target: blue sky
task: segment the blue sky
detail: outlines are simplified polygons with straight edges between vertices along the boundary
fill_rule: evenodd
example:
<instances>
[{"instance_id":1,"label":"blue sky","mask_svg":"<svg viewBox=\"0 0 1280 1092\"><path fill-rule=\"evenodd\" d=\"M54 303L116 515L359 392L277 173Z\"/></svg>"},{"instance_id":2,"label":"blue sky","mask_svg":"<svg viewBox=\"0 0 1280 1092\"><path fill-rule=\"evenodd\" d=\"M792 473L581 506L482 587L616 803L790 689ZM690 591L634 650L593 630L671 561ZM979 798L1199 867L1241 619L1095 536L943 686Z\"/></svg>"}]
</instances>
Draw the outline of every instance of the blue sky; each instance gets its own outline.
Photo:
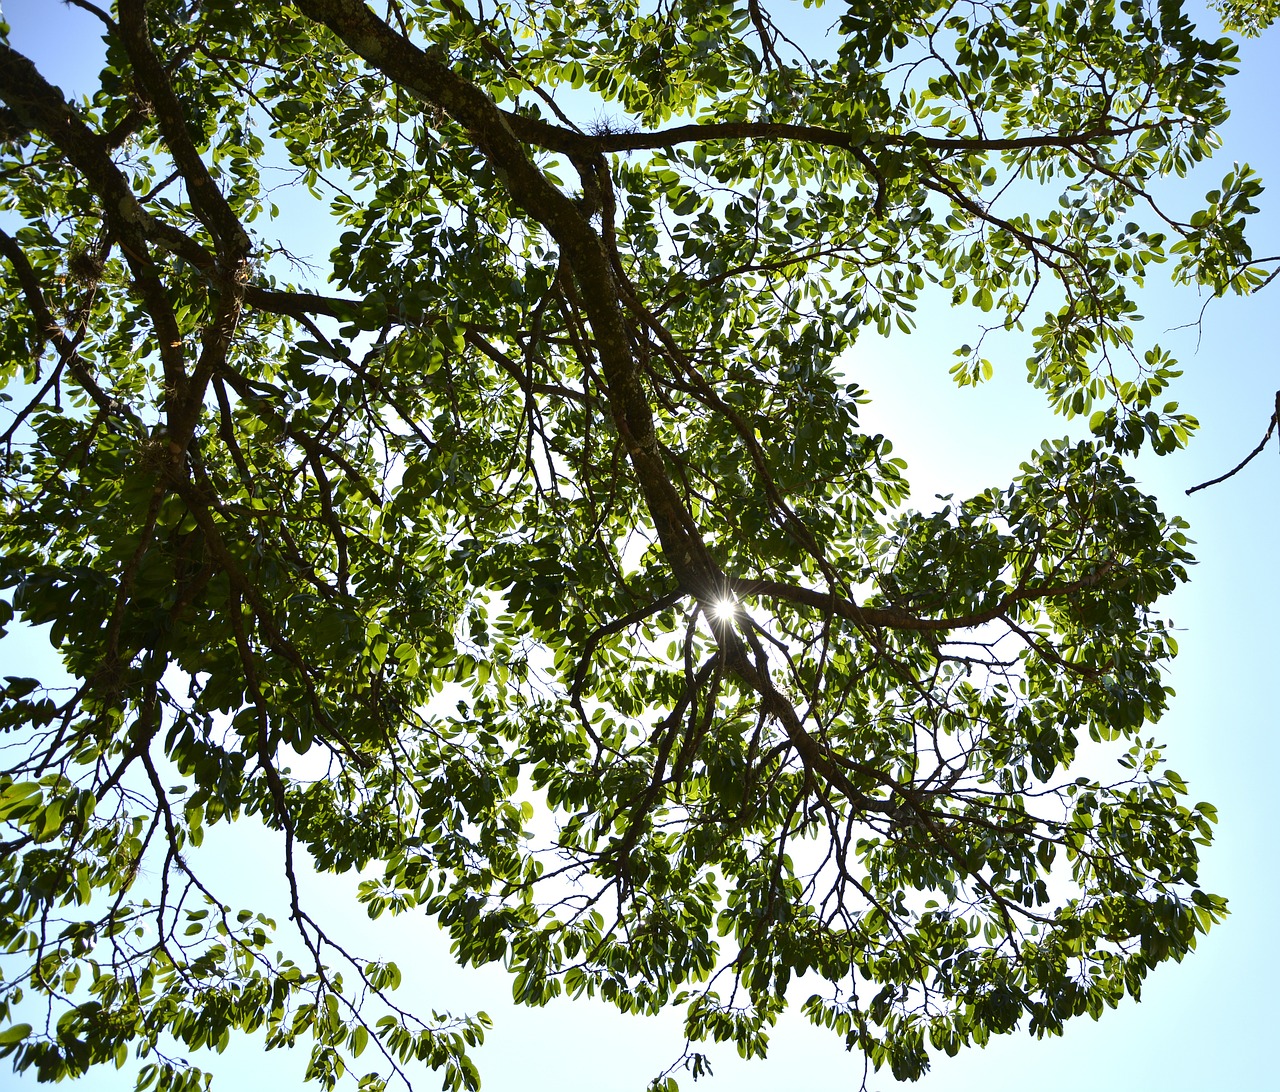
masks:
<instances>
[{"instance_id":1,"label":"blue sky","mask_svg":"<svg viewBox=\"0 0 1280 1092\"><path fill-rule=\"evenodd\" d=\"M999 1092L1031 1084L1040 1092L1137 1088L1255 1092L1276 1087L1271 1054L1277 1020L1275 917L1280 900L1276 820L1279 638L1280 458L1273 447L1232 481L1186 498L1184 489L1233 467L1261 438L1280 379L1275 347L1280 336L1280 283L1254 299L1212 301L1201 331L1173 329L1195 319L1203 299L1153 278L1141 302L1149 338L1172 350L1186 370L1172 396L1201 420L1201 433L1184 454L1139 460L1134 473L1166 510L1189 519L1200 565L1168 605L1182 650L1170 676L1178 695L1156 734L1168 745L1169 764L1191 783L1192 798L1214 801L1222 819L1200 876L1206 889L1228 896L1233 914L1185 964L1160 967L1148 981L1141 1004L1127 1003L1097 1023L1076 1021L1063 1039L1036 1041L1021 1033L935 1063L920 1092ZM462 972L453 966L439 931L423 919L380 920L374 932L349 895L354 881L311 880L324 920L365 948L393 956L405 970L407 1002L427 1008L486 1009L497 1023L478 1059L488 1092L636 1092L681 1049L678 1015L647 1022L586 1002L562 1002L537 1011L510 1005L510 982L499 969ZM951 352L972 315L925 310L918 335L861 344L848 370L874 397L863 418L868 428L888 434L909 464L916 503L925 508L934 492L964 493L1008 481L1034 443L1070 430L1023 381L1025 352L1013 341L990 345L997 377L979 389L954 389L947 377ZM1193 178L1164 188L1169 205L1185 211L1237 161L1247 161L1273 182L1253 227L1255 254L1280 254L1280 157L1275 110L1280 98L1279 30L1242 46L1241 72L1228 91L1233 110L1219 155ZM697 1085L711 1092L755 1092L792 1084L814 1089L855 1089L862 1078L862 1062L793 1011L777 1027L769 1060L742 1064L730 1047L712 1050L716 1076ZM94 20L53 0L5 0L12 42L69 92L88 86L96 73ZM265 1055L250 1041L211 1063L222 1088L300 1087L305 1055ZM264 837L254 861L225 853L220 870L225 883L245 889L245 906L278 898L276 848ZM29 639L0 644L0 674L21 673L39 651ZM130 1066L119 1074L95 1073L84 1083L98 1092L131 1088ZM873 1090L896 1087L886 1072L869 1080ZM218 869L217 831L203 854Z\"/></svg>"}]
</instances>

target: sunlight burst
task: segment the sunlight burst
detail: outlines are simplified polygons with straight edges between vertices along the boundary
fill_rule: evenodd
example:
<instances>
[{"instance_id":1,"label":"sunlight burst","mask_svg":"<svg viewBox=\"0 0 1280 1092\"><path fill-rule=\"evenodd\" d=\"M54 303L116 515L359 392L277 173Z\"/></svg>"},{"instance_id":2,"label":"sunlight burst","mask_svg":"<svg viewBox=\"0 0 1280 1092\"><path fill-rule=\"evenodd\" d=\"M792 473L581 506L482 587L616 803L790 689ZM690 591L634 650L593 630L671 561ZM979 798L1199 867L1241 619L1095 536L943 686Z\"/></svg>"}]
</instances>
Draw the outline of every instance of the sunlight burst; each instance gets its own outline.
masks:
<instances>
[{"instance_id":1,"label":"sunlight burst","mask_svg":"<svg viewBox=\"0 0 1280 1092\"><path fill-rule=\"evenodd\" d=\"M729 598L722 598L713 603L712 612L716 620L725 623L732 621L736 615L738 607L736 600Z\"/></svg>"}]
</instances>

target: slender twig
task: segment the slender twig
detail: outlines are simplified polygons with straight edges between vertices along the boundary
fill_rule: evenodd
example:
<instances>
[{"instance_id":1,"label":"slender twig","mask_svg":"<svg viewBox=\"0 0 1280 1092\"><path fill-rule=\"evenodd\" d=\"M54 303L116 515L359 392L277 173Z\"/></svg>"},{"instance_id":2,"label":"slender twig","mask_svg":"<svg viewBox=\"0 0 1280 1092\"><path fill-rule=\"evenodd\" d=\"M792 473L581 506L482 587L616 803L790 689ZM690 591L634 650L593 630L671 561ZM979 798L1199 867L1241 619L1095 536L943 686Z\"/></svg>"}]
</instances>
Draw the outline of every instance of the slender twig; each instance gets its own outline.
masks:
<instances>
[{"instance_id":1,"label":"slender twig","mask_svg":"<svg viewBox=\"0 0 1280 1092\"><path fill-rule=\"evenodd\" d=\"M1231 470L1215 478L1185 490L1185 494L1189 495L1195 492L1220 483L1234 476L1263 451L1280 420L1280 391L1277 391L1275 397L1275 408L1266 431L1262 439L1249 455Z\"/></svg>"}]
</instances>

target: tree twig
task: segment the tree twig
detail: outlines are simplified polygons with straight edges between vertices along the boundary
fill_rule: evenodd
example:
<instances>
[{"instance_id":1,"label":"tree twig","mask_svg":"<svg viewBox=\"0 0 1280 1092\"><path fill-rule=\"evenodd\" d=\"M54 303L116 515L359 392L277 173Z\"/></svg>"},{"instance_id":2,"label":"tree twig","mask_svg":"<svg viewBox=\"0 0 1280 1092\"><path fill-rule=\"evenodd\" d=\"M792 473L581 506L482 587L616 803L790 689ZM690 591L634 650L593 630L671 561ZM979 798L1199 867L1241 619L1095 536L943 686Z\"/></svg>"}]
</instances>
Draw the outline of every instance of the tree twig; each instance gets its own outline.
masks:
<instances>
[{"instance_id":1,"label":"tree twig","mask_svg":"<svg viewBox=\"0 0 1280 1092\"><path fill-rule=\"evenodd\" d=\"M1220 483L1234 476L1263 451L1270 438L1275 430L1277 422L1280 418L1280 389L1275 394L1275 409L1263 438L1248 456L1231 470L1215 478L1184 490L1187 495Z\"/></svg>"}]
</instances>

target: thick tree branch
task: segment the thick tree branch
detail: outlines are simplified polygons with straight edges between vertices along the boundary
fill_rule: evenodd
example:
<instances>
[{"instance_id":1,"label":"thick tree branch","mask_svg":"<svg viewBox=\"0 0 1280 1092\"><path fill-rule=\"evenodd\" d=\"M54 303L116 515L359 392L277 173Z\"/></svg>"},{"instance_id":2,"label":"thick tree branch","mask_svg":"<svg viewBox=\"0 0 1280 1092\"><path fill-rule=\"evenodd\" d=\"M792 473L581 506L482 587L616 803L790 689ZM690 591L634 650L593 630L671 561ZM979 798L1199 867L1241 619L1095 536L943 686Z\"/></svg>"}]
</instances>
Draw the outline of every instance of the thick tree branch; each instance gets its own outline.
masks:
<instances>
[{"instance_id":1,"label":"thick tree branch","mask_svg":"<svg viewBox=\"0 0 1280 1092\"><path fill-rule=\"evenodd\" d=\"M447 112L465 128L501 178L516 204L555 237L575 275L608 386L614 422L624 442L669 563L683 588L708 603L724 588L724 578L669 477L657 441L652 412L634 360L615 277L602 241L575 204L533 163L508 113L500 110L482 91L455 73L438 52L422 50L387 25L358 0L297 0L296 6L309 17L328 26L350 48L408 92Z\"/></svg>"}]
</instances>

